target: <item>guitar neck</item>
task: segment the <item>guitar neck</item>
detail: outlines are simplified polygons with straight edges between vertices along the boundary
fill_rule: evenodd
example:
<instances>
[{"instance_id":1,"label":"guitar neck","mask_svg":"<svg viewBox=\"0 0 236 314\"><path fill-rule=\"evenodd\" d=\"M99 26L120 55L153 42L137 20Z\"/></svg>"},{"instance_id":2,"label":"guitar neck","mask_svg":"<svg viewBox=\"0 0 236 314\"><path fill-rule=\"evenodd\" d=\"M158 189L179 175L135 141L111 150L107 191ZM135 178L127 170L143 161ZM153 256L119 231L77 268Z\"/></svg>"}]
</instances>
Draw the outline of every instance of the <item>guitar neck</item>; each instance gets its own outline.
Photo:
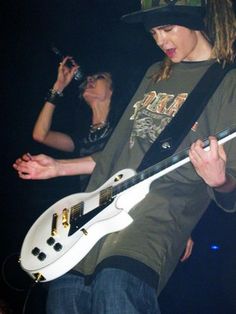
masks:
<instances>
[{"instance_id":1,"label":"guitar neck","mask_svg":"<svg viewBox=\"0 0 236 314\"><path fill-rule=\"evenodd\" d=\"M186 149L169 157L158 163L138 173L132 177L128 179L113 187L112 195L115 196L120 193L137 184L145 180L149 179L150 183L160 177L168 173L189 162L190 160L188 156L189 148ZM228 128L220 132L215 134L219 144L223 144L227 142L236 137L236 127L231 127L233 128ZM205 139L203 142L203 148L208 151L209 148L209 140Z\"/></svg>"}]
</instances>

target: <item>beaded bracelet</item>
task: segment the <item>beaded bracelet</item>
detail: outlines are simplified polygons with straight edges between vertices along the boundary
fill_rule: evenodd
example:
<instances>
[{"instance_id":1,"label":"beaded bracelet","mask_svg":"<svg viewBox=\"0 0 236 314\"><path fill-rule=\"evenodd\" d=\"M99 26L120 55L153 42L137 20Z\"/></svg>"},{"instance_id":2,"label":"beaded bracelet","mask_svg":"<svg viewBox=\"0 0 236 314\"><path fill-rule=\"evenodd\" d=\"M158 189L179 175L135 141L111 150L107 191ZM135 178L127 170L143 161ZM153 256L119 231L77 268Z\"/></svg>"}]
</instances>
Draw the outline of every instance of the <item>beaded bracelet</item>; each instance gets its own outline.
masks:
<instances>
[{"instance_id":1,"label":"beaded bracelet","mask_svg":"<svg viewBox=\"0 0 236 314\"><path fill-rule=\"evenodd\" d=\"M50 89L48 92L47 96L45 97L45 101L49 102L56 106L56 105L60 104L63 97L63 93L61 92L59 92L53 89Z\"/></svg>"}]
</instances>

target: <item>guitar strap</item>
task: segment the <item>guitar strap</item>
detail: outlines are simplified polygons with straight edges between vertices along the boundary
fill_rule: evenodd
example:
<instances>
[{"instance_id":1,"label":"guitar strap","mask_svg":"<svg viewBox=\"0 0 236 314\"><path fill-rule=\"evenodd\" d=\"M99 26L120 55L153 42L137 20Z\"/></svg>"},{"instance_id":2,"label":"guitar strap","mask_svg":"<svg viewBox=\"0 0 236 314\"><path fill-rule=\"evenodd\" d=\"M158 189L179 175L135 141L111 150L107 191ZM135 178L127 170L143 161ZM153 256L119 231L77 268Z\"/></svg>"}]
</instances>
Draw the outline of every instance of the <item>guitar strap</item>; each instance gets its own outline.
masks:
<instances>
[{"instance_id":1,"label":"guitar strap","mask_svg":"<svg viewBox=\"0 0 236 314\"><path fill-rule=\"evenodd\" d=\"M212 65L209 68L197 84L175 116L165 128L146 153L137 170L139 172L155 164L172 155L176 150L193 125L197 120L207 104L210 98L226 74L232 69L236 67L236 64L226 65L223 69L222 65L217 62Z\"/></svg>"}]
</instances>

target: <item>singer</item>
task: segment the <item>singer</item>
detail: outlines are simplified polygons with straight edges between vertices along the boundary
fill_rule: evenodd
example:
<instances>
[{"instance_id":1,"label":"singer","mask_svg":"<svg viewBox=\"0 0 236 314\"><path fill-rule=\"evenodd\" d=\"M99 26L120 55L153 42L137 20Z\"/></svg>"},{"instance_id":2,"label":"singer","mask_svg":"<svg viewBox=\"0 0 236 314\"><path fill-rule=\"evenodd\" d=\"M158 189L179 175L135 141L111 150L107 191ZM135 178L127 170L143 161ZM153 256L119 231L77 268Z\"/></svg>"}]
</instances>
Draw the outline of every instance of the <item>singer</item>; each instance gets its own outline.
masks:
<instances>
[{"instance_id":1,"label":"singer","mask_svg":"<svg viewBox=\"0 0 236 314\"><path fill-rule=\"evenodd\" d=\"M113 84L111 74L107 72L97 73L86 77L79 86L79 95L78 100L83 101L90 109L91 114L85 130L78 130L72 134L67 134L57 131L51 129L53 117L56 108L61 105L65 98L63 94L64 90L71 82L79 70L79 67L72 57L66 56L59 65L57 79L48 93L41 111L36 121L33 131L33 139L38 142L59 150L70 152L76 151L81 156L86 156L97 151L102 150L110 136L114 127L115 121L115 115L112 111L113 93ZM89 177L87 176L81 176L81 188L85 188ZM77 133L82 134L80 137Z\"/></svg>"}]
</instances>

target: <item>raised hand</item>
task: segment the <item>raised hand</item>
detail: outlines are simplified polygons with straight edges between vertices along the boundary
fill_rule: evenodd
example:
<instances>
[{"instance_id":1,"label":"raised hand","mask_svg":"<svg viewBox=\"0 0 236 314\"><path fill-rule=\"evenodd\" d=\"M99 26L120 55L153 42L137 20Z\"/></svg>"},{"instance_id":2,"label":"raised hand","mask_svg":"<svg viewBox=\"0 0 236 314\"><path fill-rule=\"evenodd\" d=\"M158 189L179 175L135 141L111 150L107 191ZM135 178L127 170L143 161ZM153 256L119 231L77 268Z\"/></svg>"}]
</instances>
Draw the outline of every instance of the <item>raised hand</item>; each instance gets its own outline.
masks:
<instances>
[{"instance_id":1,"label":"raised hand","mask_svg":"<svg viewBox=\"0 0 236 314\"><path fill-rule=\"evenodd\" d=\"M66 86L68 86L75 74L78 70L79 67L73 59L72 57L68 56L63 59L58 68L58 73L57 80L54 85L53 88L55 90L59 92L62 92ZM68 61L70 64L70 66L68 66Z\"/></svg>"}]
</instances>

